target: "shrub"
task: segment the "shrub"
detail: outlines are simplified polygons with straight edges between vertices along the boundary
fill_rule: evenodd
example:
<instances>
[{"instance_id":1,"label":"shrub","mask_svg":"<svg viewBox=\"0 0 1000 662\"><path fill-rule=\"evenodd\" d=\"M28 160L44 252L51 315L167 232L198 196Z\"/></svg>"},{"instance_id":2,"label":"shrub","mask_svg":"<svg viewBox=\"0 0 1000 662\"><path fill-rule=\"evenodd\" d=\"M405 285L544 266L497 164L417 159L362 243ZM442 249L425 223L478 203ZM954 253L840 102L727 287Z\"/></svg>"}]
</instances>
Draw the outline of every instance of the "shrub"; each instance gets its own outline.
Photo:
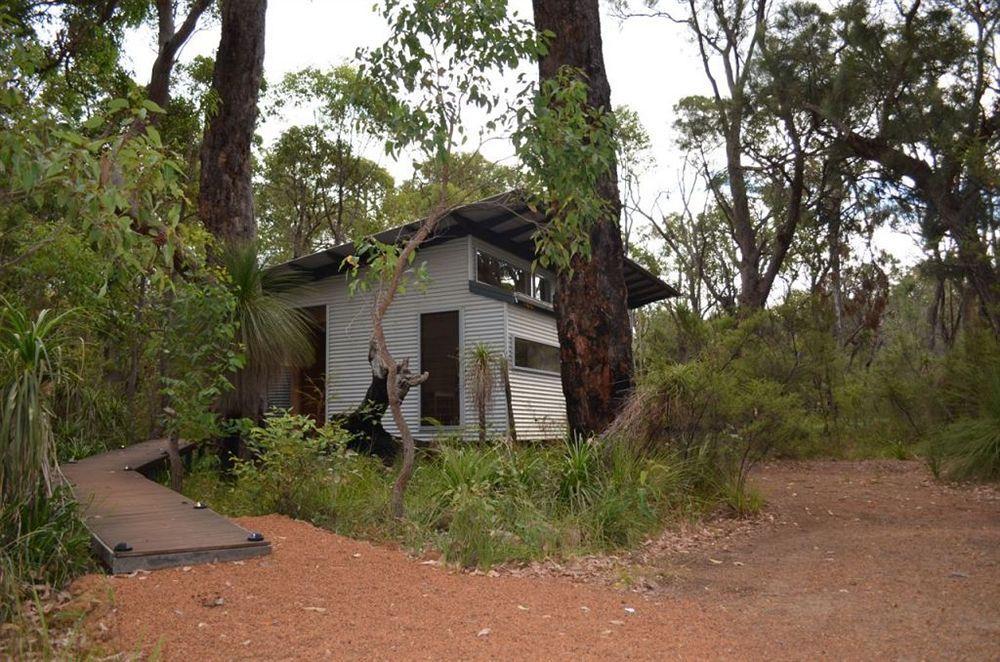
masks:
<instances>
[{"instance_id":1,"label":"shrub","mask_svg":"<svg viewBox=\"0 0 1000 662\"><path fill-rule=\"evenodd\" d=\"M90 556L90 537L79 516L78 506L65 488L57 488L50 497L41 493L35 499L6 504L0 513L0 623L6 622L16 615L21 601L31 596L38 586L46 585L58 588L93 565Z\"/></svg>"},{"instance_id":2,"label":"shrub","mask_svg":"<svg viewBox=\"0 0 1000 662\"><path fill-rule=\"evenodd\" d=\"M364 535L374 524L382 521L390 484L384 467L375 459L346 450L347 434L334 425L319 426L309 417L276 412L267 417L263 426L249 426L246 435L251 458L236 461L231 481L221 480L217 458L213 456L202 458L186 481L183 492L192 498L208 502L220 511L236 516L278 513L304 520L350 535Z\"/></svg>"},{"instance_id":3,"label":"shrub","mask_svg":"<svg viewBox=\"0 0 1000 662\"><path fill-rule=\"evenodd\" d=\"M237 481L245 499L261 512L275 512L296 518L316 521L329 509L333 501L334 486L332 454L347 441L343 431L331 426L317 426L310 417L294 415L280 415L267 418L264 426L251 428L247 442L251 459L238 461L234 469Z\"/></svg>"},{"instance_id":4,"label":"shrub","mask_svg":"<svg viewBox=\"0 0 1000 662\"><path fill-rule=\"evenodd\" d=\"M0 356L4 377L4 383L0 408L0 509L15 515L19 512L18 504L29 504L40 495L51 496L53 487L52 467L57 460L49 407L53 382L60 378L56 335L61 316L53 316L50 311L41 311L33 320L23 311L4 301L0 313Z\"/></svg>"},{"instance_id":5,"label":"shrub","mask_svg":"<svg viewBox=\"0 0 1000 662\"><path fill-rule=\"evenodd\" d=\"M821 418L809 409L801 392L795 385L800 379L797 375L801 361L784 355L777 340L789 331L781 318L770 312L743 321L737 328L725 325L708 340L702 340L698 357L684 363L665 363L651 368L607 435L630 447L634 455L645 456L673 452L708 474L705 482L728 482L737 490L744 489L747 476L752 466L774 449L783 450L797 447L816 437L822 426Z\"/></svg>"},{"instance_id":6,"label":"shrub","mask_svg":"<svg viewBox=\"0 0 1000 662\"><path fill-rule=\"evenodd\" d=\"M1000 480L1000 343L990 335L968 337L950 358L945 367L941 392L947 409L947 422L936 429L930 440L928 454L935 470L952 479L973 479Z\"/></svg>"},{"instance_id":7,"label":"shrub","mask_svg":"<svg viewBox=\"0 0 1000 662\"><path fill-rule=\"evenodd\" d=\"M278 512L313 522L341 534L401 542L413 550L439 549L447 560L469 567L487 567L499 563L613 549L632 544L656 532L668 518L700 510L711 497L708 482L691 476L688 468L696 466L672 454L637 456L627 447L575 440L556 446L482 446L454 440L441 442L418 463L407 497L408 520L402 523L389 517L387 507L394 474L377 460L343 450L343 433L333 427L320 428L302 417L282 415L269 418L265 427L248 432L257 458L240 462L231 484L220 480L211 459L200 464L187 481L187 493L227 513L240 515Z\"/></svg>"}]
</instances>

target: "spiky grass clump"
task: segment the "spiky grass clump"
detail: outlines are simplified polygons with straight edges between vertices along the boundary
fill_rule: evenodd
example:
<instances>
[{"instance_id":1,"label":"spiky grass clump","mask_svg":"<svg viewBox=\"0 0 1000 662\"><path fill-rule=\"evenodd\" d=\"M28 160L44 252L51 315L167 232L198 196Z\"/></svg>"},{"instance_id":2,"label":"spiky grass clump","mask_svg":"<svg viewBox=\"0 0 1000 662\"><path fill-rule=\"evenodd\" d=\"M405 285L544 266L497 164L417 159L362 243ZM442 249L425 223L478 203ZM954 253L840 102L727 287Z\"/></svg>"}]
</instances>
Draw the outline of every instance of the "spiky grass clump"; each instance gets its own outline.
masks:
<instances>
[{"instance_id":1,"label":"spiky grass clump","mask_svg":"<svg viewBox=\"0 0 1000 662\"><path fill-rule=\"evenodd\" d=\"M954 480L1000 480L1000 343L988 336L969 338L948 366L944 380L943 393L947 402L951 420L939 428L929 442L928 457L935 472Z\"/></svg>"},{"instance_id":2,"label":"spiky grass clump","mask_svg":"<svg viewBox=\"0 0 1000 662\"><path fill-rule=\"evenodd\" d=\"M223 412L228 417L258 419L260 415L261 393L270 379L280 370L288 366L305 366L311 361L313 352L310 337L312 322L302 308L296 305L293 293L304 286L303 278L294 273L267 269L261 264L256 245L251 243L228 246L221 252L221 262L235 300L235 315L238 326L237 339L245 354L247 364L234 376L234 389L223 397Z\"/></svg>"},{"instance_id":3,"label":"spiky grass clump","mask_svg":"<svg viewBox=\"0 0 1000 662\"><path fill-rule=\"evenodd\" d=\"M2 364L4 382L0 412L0 509L18 513L17 504L31 504L34 499L51 496L53 489L53 474L56 457L49 402L54 383L61 375L57 349L59 324L65 315L53 315L51 311L43 310L34 318L3 300L0 314L0 360Z\"/></svg>"}]
</instances>

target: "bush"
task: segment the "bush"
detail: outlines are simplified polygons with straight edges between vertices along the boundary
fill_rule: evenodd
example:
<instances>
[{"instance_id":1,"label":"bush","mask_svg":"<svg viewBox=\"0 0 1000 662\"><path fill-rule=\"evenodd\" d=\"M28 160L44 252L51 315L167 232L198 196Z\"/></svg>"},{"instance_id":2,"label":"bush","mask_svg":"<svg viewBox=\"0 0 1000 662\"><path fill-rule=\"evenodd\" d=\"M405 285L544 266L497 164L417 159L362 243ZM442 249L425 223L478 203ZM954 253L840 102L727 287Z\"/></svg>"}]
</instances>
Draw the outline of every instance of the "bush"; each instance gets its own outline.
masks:
<instances>
[{"instance_id":1,"label":"bush","mask_svg":"<svg viewBox=\"0 0 1000 662\"><path fill-rule=\"evenodd\" d=\"M750 469L771 451L788 452L813 443L823 426L822 417L807 406L801 374L806 359L781 350L789 345L788 337L795 333L782 317L766 312L745 320L737 328L727 322L708 332L706 322L694 331L688 328L693 323L685 317L683 328L697 336L697 342L685 341L681 343L685 356L698 344L696 356L684 363L662 362L651 367L607 435L629 446L638 457L673 452L697 465L707 480L742 492Z\"/></svg>"},{"instance_id":2,"label":"bush","mask_svg":"<svg viewBox=\"0 0 1000 662\"><path fill-rule=\"evenodd\" d=\"M973 479L1000 480L1000 343L990 335L968 337L945 364L941 391L947 413L946 422L938 427L931 436L927 453L933 470L949 478L960 480Z\"/></svg>"},{"instance_id":3,"label":"bush","mask_svg":"<svg viewBox=\"0 0 1000 662\"><path fill-rule=\"evenodd\" d=\"M43 494L32 500L8 504L0 513L0 624L17 616L20 603L33 595L40 585L60 588L72 578L92 567L90 552L90 537L79 516L78 507L68 490L59 487L50 497Z\"/></svg>"},{"instance_id":4,"label":"bush","mask_svg":"<svg viewBox=\"0 0 1000 662\"><path fill-rule=\"evenodd\" d=\"M346 450L347 433L333 425L319 426L309 417L278 412L267 417L262 427L250 426L247 436L250 458L236 461L231 480L222 480L216 456L208 456L199 460L184 485L184 493L192 498L211 503L218 510L234 516L259 515L277 513L304 520L347 534L365 532L387 503L389 479L385 469L378 460Z\"/></svg>"},{"instance_id":5,"label":"bush","mask_svg":"<svg viewBox=\"0 0 1000 662\"><path fill-rule=\"evenodd\" d=\"M321 429L304 417L282 415L268 419L266 426L249 432L256 459L240 462L231 483L221 480L211 460L199 464L186 483L186 493L234 516L277 512L309 521L341 534L401 542L412 550L438 549L448 561L471 567L486 567L506 561L522 561L614 549L632 544L657 532L670 517L701 511L714 498L715 488L709 482L691 475L696 466L675 455L635 456L628 448L577 441L555 446L491 447L455 441L444 442L433 450L423 451L407 495L408 520L400 523L388 516L387 504L395 473L374 459L344 450L342 431L328 426Z\"/></svg>"}]
</instances>

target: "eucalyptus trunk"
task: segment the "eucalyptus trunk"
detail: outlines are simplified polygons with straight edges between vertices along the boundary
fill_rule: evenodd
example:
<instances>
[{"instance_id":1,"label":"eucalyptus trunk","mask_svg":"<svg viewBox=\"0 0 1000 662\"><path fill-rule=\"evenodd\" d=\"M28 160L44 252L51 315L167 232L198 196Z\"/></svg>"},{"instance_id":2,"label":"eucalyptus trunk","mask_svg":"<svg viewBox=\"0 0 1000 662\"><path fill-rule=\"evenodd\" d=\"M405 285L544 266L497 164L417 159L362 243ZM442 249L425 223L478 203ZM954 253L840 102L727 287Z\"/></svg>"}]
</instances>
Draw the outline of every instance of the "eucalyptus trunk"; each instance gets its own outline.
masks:
<instances>
[{"instance_id":1,"label":"eucalyptus trunk","mask_svg":"<svg viewBox=\"0 0 1000 662\"><path fill-rule=\"evenodd\" d=\"M624 248L619 225L620 209L617 169L614 165L598 183L598 193L608 204L609 216L594 224L590 231L591 257L587 260L578 255L571 260L571 269L561 270L557 277L555 307L560 345L561 373L569 427L575 434L588 435L602 432L613 420L633 385L632 333L629 321L624 273ZM540 31L550 31L554 34L546 54L538 61L541 80L553 79L563 66L580 69L589 84L589 106L611 112L610 88L603 59L598 0L533 0L535 26Z\"/></svg>"},{"instance_id":2,"label":"eucalyptus trunk","mask_svg":"<svg viewBox=\"0 0 1000 662\"><path fill-rule=\"evenodd\" d=\"M258 98L263 76L266 0L223 0L221 4L221 37L214 68L212 87L217 103L216 111L208 119L201 151L201 165L199 199L199 216L209 232L224 243L248 243L256 238L256 224L253 207L251 146L258 114Z\"/></svg>"}]
</instances>

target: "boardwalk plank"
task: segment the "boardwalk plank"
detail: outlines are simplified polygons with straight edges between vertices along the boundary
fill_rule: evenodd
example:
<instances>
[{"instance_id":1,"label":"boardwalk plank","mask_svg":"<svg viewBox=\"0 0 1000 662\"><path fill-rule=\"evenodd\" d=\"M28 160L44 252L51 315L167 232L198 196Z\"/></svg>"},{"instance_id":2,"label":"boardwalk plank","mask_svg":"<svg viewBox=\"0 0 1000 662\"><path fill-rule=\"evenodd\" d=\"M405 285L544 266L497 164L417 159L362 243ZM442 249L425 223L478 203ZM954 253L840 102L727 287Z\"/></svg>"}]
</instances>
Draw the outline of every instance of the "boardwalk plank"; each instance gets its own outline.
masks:
<instances>
[{"instance_id":1,"label":"boardwalk plank","mask_svg":"<svg viewBox=\"0 0 1000 662\"><path fill-rule=\"evenodd\" d=\"M121 449L117 449L64 466L63 471L78 501L83 504L85 521L92 535L94 550L113 573L200 563L243 559L268 554L270 550L270 542L247 540L250 532L208 508L196 509L191 501L164 486L148 479L139 472L160 463L166 458L166 440L152 440ZM126 543L132 550L114 552L117 543Z\"/></svg>"}]
</instances>

